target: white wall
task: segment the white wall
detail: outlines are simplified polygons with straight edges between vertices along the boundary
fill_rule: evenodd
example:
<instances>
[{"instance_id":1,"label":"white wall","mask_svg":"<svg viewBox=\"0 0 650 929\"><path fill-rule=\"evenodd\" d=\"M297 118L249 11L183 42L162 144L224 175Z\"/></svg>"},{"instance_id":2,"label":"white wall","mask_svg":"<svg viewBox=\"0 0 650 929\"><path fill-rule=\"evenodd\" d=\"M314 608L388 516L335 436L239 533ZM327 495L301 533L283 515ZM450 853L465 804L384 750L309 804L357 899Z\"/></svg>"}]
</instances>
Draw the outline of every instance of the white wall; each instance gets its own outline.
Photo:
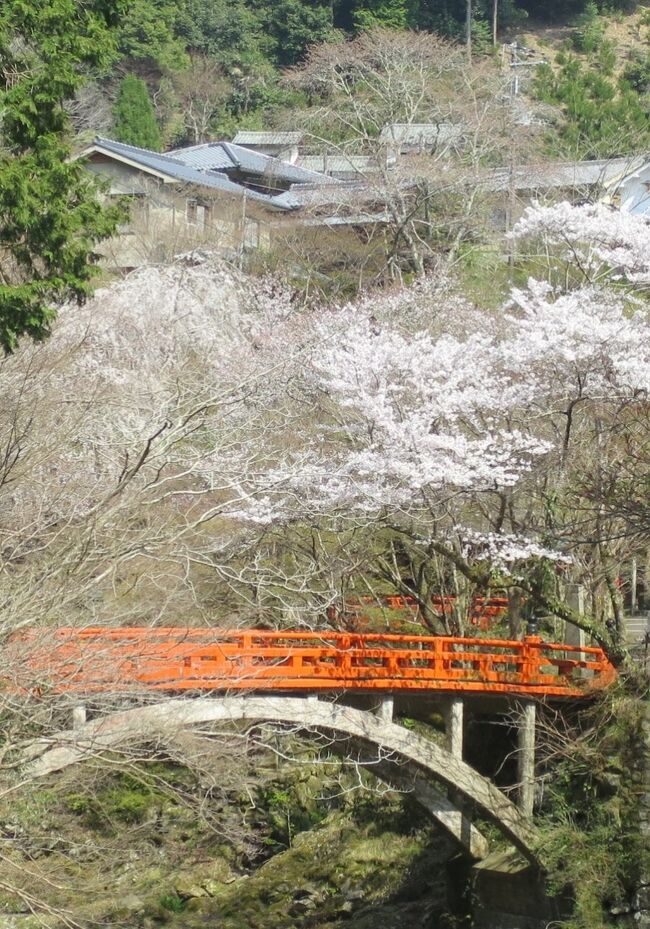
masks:
<instances>
[{"instance_id":1,"label":"white wall","mask_svg":"<svg viewBox=\"0 0 650 929\"><path fill-rule=\"evenodd\" d=\"M620 197L621 209L637 214L646 214L650 215L650 162L639 171L632 176L621 183L620 188Z\"/></svg>"}]
</instances>

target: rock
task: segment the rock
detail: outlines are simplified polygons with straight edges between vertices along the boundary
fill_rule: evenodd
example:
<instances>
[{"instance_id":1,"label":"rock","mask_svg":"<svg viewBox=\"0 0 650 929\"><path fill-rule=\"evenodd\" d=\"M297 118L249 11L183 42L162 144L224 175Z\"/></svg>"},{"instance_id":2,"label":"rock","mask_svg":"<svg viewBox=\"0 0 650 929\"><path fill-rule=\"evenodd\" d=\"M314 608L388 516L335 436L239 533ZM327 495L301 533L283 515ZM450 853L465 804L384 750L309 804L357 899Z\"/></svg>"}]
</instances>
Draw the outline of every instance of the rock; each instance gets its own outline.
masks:
<instances>
[{"instance_id":1,"label":"rock","mask_svg":"<svg viewBox=\"0 0 650 929\"><path fill-rule=\"evenodd\" d=\"M341 892L347 901L356 902L365 899L365 890L360 886L351 884L350 882L345 882L341 888Z\"/></svg>"},{"instance_id":2,"label":"rock","mask_svg":"<svg viewBox=\"0 0 650 929\"><path fill-rule=\"evenodd\" d=\"M189 899L208 895L207 890L201 884L197 883L195 872L180 872L173 877L173 887L177 895L182 899Z\"/></svg>"},{"instance_id":3,"label":"rock","mask_svg":"<svg viewBox=\"0 0 650 929\"><path fill-rule=\"evenodd\" d=\"M181 899L190 899L218 895L226 883L232 883L238 878L233 873L227 861L222 858L216 858L209 862L205 862L179 872L174 876L173 885L176 892Z\"/></svg>"},{"instance_id":4,"label":"rock","mask_svg":"<svg viewBox=\"0 0 650 929\"><path fill-rule=\"evenodd\" d=\"M125 894L120 897L118 904L111 915L126 919L138 915L142 915L145 911L146 907L144 901L138 896L134 894Z\"/></svg>"}]
</instances>

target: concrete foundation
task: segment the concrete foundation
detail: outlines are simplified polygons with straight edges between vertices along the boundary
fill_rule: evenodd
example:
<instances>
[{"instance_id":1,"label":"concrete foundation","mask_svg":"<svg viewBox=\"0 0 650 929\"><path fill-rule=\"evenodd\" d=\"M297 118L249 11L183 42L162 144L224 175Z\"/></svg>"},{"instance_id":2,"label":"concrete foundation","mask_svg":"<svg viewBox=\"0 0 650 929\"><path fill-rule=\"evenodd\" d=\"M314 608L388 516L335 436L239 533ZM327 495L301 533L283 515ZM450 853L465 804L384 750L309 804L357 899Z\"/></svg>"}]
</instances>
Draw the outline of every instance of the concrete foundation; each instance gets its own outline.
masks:
<instances>
[{"instance_id":1,"label":"concrete foundation","mask_svg":"<svg viewBox=\"0 0 650 929\"><path fill-rule=\"evenodd\" d=\"M473 929L544 929L570 911L570 902L547 897L540 871L527 862L513 850L494 853L472 867Z\"/></svg>"}]
</instances>

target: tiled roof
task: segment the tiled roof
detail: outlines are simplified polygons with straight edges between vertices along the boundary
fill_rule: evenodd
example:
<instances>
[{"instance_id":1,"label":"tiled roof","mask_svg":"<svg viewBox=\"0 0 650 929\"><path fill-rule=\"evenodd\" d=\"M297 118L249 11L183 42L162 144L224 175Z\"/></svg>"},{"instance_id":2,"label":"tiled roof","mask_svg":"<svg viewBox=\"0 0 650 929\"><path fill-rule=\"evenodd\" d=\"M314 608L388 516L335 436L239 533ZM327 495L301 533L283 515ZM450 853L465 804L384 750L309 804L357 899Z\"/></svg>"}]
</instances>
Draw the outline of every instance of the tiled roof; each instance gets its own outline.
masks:
<instances>
[{"instance_id":1,"label":"tiled roof","mask_svg":"<svg viewBox=\"0 0 650 929\"><path fill-rule=\"evenodd\" d=\"M211 142L187 148L172 150L168 155L188 166L204 171L226 171L230 169L237 168L269 177L277 177L288 184L314 182L324 179L319 173L295 166L276 158L250 150L242 146L227 142Z\"/></svg>"},{"instance_id":2,"label":"tiled roof","mask_svg":"<svg viewBox=\"0 0 650 929\"><path fill-rule=\"evenodd\" d=\"M371 172L379 167L375 158L365 155L338 155L304 155L299 157L297 165L302 168L321 173L334 174L344 173L348 174L365 173Z\"/></svg>"},{"instance_id":3,"label":"tiled roof","mask_svg":"<svg viewBox=\"0 0 650 929\"><path fill-rule=\"evenodd\" d=\"M223 173L200 170L184 163L178 156L178 152L171 154L162 154L111 140L98 137L91 147L126 159L154 172L164 175L172 180L219 190L240 196L245 192L250 199L272 206L276 205L273 196L248 189L230 180ZM288 209L288 205L276 204L280 208Z\"/></svg>"},{"instance_id":4,"label":"tiled roof","mask_svg":"<svg viewBox=\"0 0 650 929\"><path fill-rule=\"evenodd\" d=\"M524 190L534 190L591 187L606 187L636 171L644 159L635 157L603 160L543 164L524 166L518 166L513 169L513 177L515 189ZM498 168L489 174L488 186L494 190L506 190L511 183L511 170L507 168Z\"/></svg>"},{"instance_id":5,"label":"tiled roof","mask_svg":"<svg viewBox=\"0 0 650 929\"><path fill-rule=\"evenodd\" d=\"M296 185L289 191L277 197L276 200L305 208L315 209L329 207L347 211L353 202L365 203L369 198L374 198L375 194L371 185L362 180L349 180L345 181L328 178L329 183L309 184Z\"/></svg>"},{"instance_id":6,"label":"tiled roof","mask_svg":"<svg viewBox=\"0 0 650 929\"><path fill-rule=\"evenodd\" d=\"M294 145L298 145L305 134L301 131L239 131L233 140L233 143L239 145L285 145L289 146Z\"/></svg>"},{"instance_id":7,"label":"tiled roof","mask_svg":"<svg viewBox=\"0 0 650 929\"><path fill-rule=\"evenodd\" d=\"M167 155L190 167L200 170L213 170L220 171L237 166L236 162L219 141L215 143L205 143L189 147L177 149L167 152Z\"/></svg>"},{"instance_id":8,"label":"tiled roof","mask_svg":"<svg viewBox=\"0 0 650 929\"><path fill-rule=\"evenodd\" d=\"M332 183L329 177L244 148L227 142L207 143L162 154L111 140L98 137L92 147L128 160L172 180L227 192L241 196L245 192L250 199L280 209L294 209L299 203L293 200L289 192L274 194L255 191L228 177L228 172L237 169L259 175L271 184L275 176L282 185Z\"/></svg>"}]
</instances>

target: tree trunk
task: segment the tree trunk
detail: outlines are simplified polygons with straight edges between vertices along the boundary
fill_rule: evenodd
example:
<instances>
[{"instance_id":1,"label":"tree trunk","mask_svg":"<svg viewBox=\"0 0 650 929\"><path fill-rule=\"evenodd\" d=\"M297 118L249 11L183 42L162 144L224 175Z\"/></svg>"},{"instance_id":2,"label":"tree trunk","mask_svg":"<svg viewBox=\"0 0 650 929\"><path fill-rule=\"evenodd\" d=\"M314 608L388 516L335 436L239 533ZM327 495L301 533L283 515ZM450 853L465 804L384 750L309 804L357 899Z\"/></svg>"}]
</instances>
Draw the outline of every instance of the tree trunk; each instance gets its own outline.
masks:
<instances>
[{"instance_id":1,"label":"tree trunk","mask_svg":"<svg viewBox=\"0 0 650 929\"><path fill-rule=\"evenodd\" d=\"M466 18L465 35L468 60L471 62L472 54L472 38L471 34L472 18L472 0L466 0Z\"/></svg>"},{"instance_id":2,"label":"tree trunk","mask_svg":"<svg viewBox=\"0 0 650 929\"><path fill-rule=\"evenodd\" d=\"M498 9L498 0L493 0L492 5L492 43L495 48L497 44Z\"/></svg>"}]
</instances>

